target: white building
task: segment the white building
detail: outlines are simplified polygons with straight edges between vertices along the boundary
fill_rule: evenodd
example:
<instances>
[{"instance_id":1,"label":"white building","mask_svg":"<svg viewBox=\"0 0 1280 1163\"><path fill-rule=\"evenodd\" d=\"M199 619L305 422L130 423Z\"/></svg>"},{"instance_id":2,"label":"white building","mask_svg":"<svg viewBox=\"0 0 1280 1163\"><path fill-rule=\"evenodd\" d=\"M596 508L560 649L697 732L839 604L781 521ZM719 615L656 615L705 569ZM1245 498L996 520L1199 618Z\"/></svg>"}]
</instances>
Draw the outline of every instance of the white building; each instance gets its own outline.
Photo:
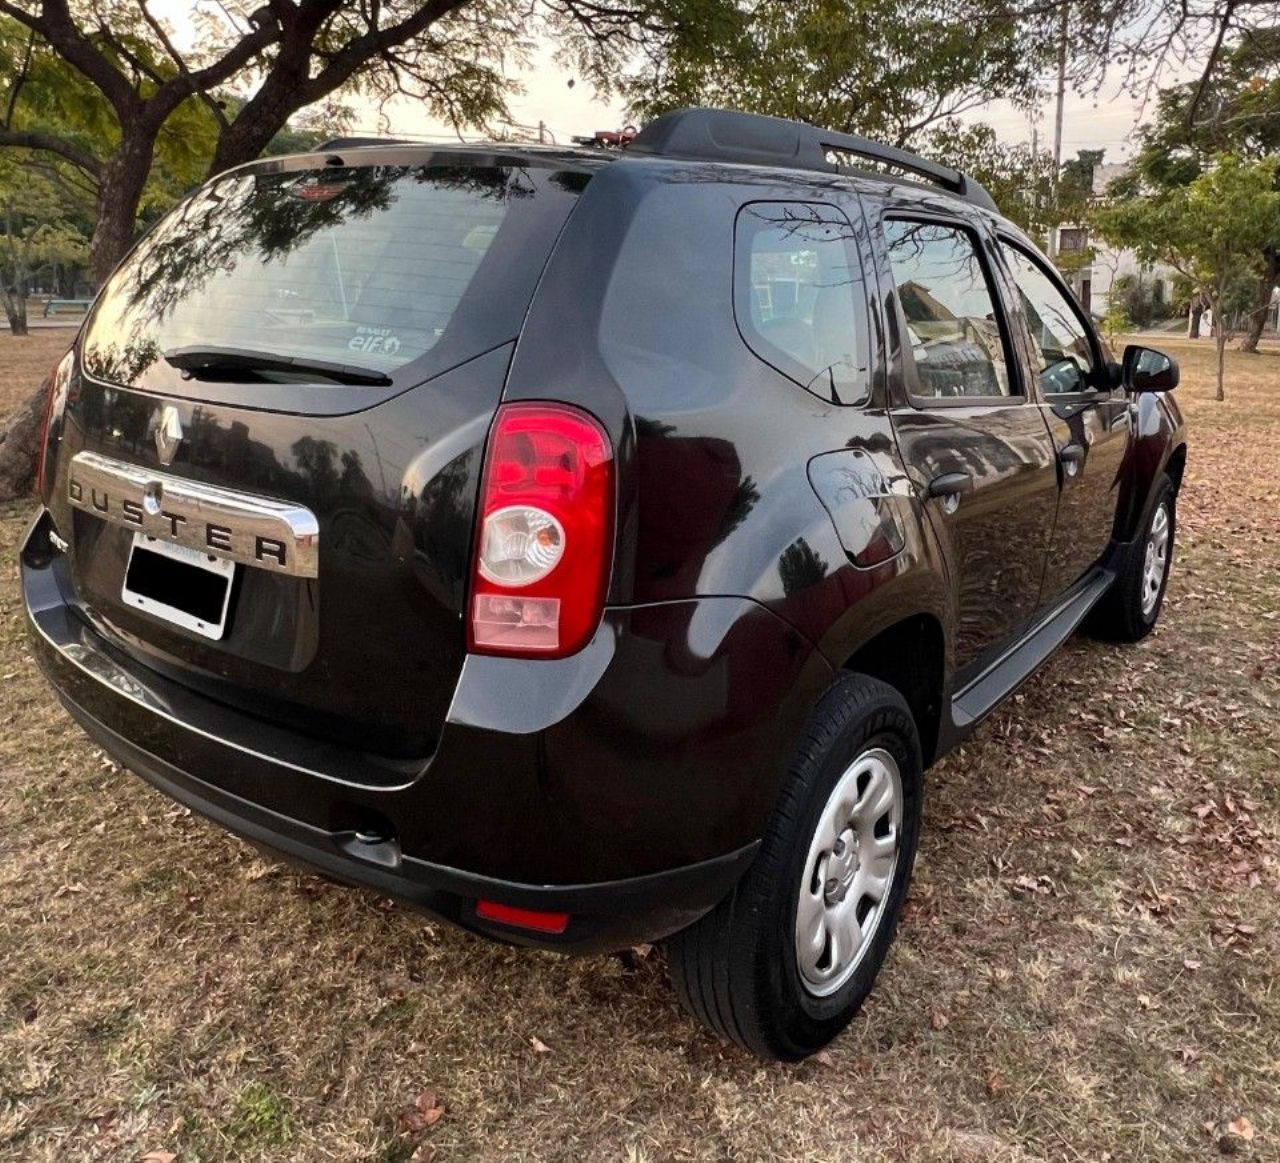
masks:
<instances>
[{"instance_id":1,"label":"white building","mask_svg":"<svg viewBox=\"0 0 1280 1163\"><path fill-rule=\"evenodd\" d=\"M1175 270L1164 264L1141 264L1132 250L1115 250L1099 239L1090 239L1088 228L1081 226L1064 226L1057 228L1056 253L1064 260L1091 246L1094 252L1092 261L1067 277L1083 306L1099 319L1107 313L1112 289L1117 279L1127 275L1150 285L1156 302L1169 303L1173 296ZM1109 183L1125 173L1128 165L1120 163L1096 165L1093 175L1093 195L1100 198L1105 195Z\"/></svg>"}]
</instances>

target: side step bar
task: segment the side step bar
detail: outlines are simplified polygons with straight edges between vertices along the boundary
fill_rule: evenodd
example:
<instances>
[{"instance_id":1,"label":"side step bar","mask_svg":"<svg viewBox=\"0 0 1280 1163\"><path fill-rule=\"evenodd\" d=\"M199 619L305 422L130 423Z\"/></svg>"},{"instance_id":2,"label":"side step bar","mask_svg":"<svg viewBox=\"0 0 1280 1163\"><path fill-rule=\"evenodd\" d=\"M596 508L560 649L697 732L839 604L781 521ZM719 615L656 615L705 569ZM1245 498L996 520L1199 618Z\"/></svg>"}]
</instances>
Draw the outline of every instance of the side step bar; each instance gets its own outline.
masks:
<instances>
[{"instance_id":1,"label":"side step bar","mask_svg":"<svg viewBox=\"0 0 1280 1163\"><path fill-rule=\"evenodd\" d=\"M1116 576L1114 571L1100 567L1090 572L1068 596L1013 647L952 698L952 720L957 728L966 729L988 714L1002 700L1021 684L1070 636L1100 598L1106 593Z\"/></svg>"}]
</instances>

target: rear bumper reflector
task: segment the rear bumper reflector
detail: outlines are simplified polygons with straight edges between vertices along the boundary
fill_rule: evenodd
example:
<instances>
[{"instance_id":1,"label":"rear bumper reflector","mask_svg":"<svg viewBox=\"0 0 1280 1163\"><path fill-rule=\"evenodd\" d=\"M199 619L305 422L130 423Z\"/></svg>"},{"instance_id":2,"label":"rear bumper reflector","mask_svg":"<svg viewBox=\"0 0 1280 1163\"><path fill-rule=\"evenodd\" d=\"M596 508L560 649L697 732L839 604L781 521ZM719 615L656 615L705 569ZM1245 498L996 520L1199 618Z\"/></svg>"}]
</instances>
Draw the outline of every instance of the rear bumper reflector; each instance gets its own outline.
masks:
<instances>
[{"instance_id":1,"label":"rear bumper reflector","mask_svg":"<svg viewBox=\"0 0 1280 1163\"><path fill-rule=\"evenodd\" d=\"M560 934L564 933L569 923L570 914L561 912L546 912L519 908L485 900L477 902L476 913L480 918L516 927L545 933Z\"/></svg>"}]
</instances>

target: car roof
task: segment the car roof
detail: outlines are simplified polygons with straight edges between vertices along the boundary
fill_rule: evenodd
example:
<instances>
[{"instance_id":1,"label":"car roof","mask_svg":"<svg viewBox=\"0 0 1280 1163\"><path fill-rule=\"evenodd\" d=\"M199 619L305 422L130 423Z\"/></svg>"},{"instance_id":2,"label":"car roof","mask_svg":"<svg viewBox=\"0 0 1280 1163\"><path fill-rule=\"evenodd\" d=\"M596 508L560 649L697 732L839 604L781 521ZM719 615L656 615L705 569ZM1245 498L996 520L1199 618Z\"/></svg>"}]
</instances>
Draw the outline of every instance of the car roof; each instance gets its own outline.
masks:
<instances>
[{"instance_id":1,"label":"car roof","mask_svg":"<svg viewBox=\"0 0 1280 1163\"><path fill-rule=\"evenodd\" d=\"M804 179L804 185L835 176L923 197L944 194L994 216L1001 217L993 199L983 187L963 172L894 146L785 119L717 109L693 108L674 111L649 122L626 146L571 146L500 142L429 144L391 138L349 137L331 139L310 152L248 163L246 168L287 169L345 165L396 164L416 165L464 160L472 164L560 166L590 173L624 157L629 161L661 160L673 169L723 167L727 179L747 168L782 181ZM870 162L876 170L849 164L846 159Z\"/></svg>"}]
</instances>

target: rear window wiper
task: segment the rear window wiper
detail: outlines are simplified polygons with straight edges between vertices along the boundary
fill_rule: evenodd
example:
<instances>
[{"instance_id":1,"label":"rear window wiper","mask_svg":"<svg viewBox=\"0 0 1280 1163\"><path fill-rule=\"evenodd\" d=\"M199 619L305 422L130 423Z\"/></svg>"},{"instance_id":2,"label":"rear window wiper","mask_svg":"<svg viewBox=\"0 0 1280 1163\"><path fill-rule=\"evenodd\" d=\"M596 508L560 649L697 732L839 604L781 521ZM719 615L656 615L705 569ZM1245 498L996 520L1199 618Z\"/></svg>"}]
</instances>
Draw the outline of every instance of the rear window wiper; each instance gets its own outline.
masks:
<instances>
[{"instance_id":1,"label":"rear window wiper","mask_svg":"<svg viewBox=\"0 0 1280 1163\"><path fill-rule=\"evenodd\" d=\"M166 363L199 379L214 379L239 371L276 371L319 376L340 384L388 386L393 384L392 378L385 373L363 367L335 362L277 355L269 352L230 347L194 345L175 348L163 353Z\"/></svg>"}]
</instances>

